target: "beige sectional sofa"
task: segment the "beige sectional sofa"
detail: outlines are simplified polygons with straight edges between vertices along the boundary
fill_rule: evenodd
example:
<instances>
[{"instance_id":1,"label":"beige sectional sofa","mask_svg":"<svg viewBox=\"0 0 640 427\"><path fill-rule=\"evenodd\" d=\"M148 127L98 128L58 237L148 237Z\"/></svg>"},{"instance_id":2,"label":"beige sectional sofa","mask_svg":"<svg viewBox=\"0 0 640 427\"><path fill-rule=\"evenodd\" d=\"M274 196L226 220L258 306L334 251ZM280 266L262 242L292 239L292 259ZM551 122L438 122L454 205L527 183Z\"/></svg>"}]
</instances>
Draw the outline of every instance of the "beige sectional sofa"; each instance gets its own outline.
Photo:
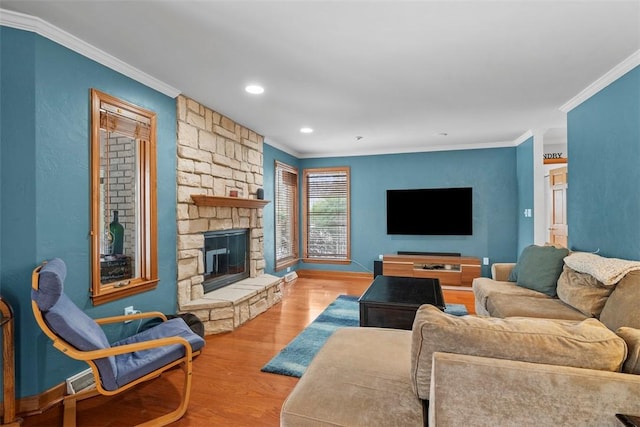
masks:
<instances>
[{"instance_id":1,"label":"beige sectional sofa","mask_svg":"<svg viewBox=\"0 0 640 427\"><path fill-rule=\"evenodd\" d=\"M625 273L619 281L603 290L601 284L587 274L564 270L561 277L568 282L559 292L565 299L535 293L507 280L512 265L494 265L493 277L476 279L473 286L479 316L452 316L426 304L419 309L411 331L371 328L345 328L337 331L320 351L283 405L281 415L281 426L416 426L423 425L440 426L549 426L554 425L589 426L620 426L616 413L640 415L640 271ZM581 299L577 294L582 286L589 297ZM584 313L601 310L595 318Z\"/></svg>"}]
</instances>

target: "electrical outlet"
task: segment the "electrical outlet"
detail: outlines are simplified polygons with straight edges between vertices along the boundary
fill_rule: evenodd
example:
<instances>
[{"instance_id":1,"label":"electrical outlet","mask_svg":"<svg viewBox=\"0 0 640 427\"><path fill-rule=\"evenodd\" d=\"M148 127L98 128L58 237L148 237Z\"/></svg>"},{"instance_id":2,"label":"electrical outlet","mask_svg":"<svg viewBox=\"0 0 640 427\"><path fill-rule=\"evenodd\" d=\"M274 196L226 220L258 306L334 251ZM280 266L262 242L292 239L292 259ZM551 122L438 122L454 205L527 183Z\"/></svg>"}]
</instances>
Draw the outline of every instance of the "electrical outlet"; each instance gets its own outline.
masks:
<instances>
[{"instance_id":1,"label":"electrical outlet","mask_svg":"<svg viewBox=\"0 0 640 427\"><path fill-rule=\"evenodd\" d=\"M129 306L124 308L124 315L130 315L135 313L134 307L133 306ZM132 320L127 320L123 323L130 323L131 321Z\"/></svg>"},{"instance_id":2,"label":"electrical outlet","mask_svg":"<svg viewBox=\"0 0 640 427\"><path fill-rule=\"evenodd\" d=\"M489 259L488 257L484 257L483 260L483 265L489 265Z\"/></svg>"}]
</instances>

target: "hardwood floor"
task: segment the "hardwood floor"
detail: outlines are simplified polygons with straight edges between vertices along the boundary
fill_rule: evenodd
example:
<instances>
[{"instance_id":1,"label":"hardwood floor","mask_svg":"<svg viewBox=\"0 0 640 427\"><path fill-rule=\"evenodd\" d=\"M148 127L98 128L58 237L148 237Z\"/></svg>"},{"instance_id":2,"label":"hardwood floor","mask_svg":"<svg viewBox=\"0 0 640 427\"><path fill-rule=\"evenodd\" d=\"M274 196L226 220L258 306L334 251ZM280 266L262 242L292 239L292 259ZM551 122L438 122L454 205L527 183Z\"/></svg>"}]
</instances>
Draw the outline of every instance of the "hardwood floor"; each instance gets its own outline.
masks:
<instances>
[{"instance_id":1,"label":"hardwood floor","mask_svg":"<svg viewBox=\"0 0 640 427\"><path fill-rule=\"evenodd\" d=\"M230 333L208 336L203 353L194 360L191 399L187 414L173 426L278 426L280 409L283 401L296 384L297 378L261 372L260 368L285 346L314 319L340 294L361 295L370 283L371 279L328 280L313 278L299 278L294 283L286 285L281 303ZM158 378L115 397L96 397L78 403L77 416L77 425L94 427L134 425L169 411L177 406L182 383L181 372L171 371ZM62 410L60 406L35 416L27 417L22 426L61 426ZM469 312L473 313L473 293L468 291L444 290L445 302L465 304Z\"/></svg>"}]
</instances>

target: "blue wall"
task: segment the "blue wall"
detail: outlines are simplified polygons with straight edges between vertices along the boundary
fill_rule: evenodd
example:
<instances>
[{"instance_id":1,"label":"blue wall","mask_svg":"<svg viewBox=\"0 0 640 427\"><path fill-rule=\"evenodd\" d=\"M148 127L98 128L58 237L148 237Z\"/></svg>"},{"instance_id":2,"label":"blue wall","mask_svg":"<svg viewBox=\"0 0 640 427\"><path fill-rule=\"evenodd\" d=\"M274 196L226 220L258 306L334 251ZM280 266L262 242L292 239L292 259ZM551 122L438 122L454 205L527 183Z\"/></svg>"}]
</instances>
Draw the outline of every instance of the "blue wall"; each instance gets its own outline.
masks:
<instances>
[{"instance_id":1,"label":"blue wall","mask_svg":"<svg viewBox=\"0 0 640 427\"><path fill-rule=\"evenodd\" d=\"M517 184L518 188L517 193L518 207L517 213L518 225L518 234L517 253L520 254L525 247L534 243L534 225L533 216L527 217L524 216L524 209L531 209L533 213L533 175L534 171L533 168L534 164L533 157L533 136L517 146Z\"/></svg>"},{"instance_id":2,"label":"blue wall","mask_svg":"<svg viewBox=\"0 0 640 427\"><path fill-rule=\"evenodd\" d=\"M570 247L578 250L593 251L600 249L600 255L640 260L640 67L636 67L568 113L568 150L570 161L568 172L568 218Z\"/></svg>"},{"instance_id":3,"label":"blue wall","mask_svg":"<svg viewBox=\"0 0 640 427\"><path fill-rule=\"evenodd\" d=\"M411 251L460 252L466 256L489 257L492 263L515 261L518 230L517 215L516 154L516 148L473 150L332 158L299 159L300 176L303 168L339 166L349 166L351 177L351 253L353 262L349 265L300 263L299 268L354 271L372 271L373 265L379 254L395 253L400 250ZM473 236L392 236L386 234L386 189L442 187L462 187L473 186ZM273 249L266 246L273 244L272 228L273 216L265 214L265 251L268 267L273 266ZM265 186L268 195L273 193L273 180L269 181L266 176L273 176L271 160L265 155ZM483 267L483 275L489 275L489 267ZM265 152L272 153L275 149L265 146Z\"/></svg>"},{"instance_id":4,"label":"blue wall","mask_svg":"<svg viewBox=\"0 0 640 427\"><path fill-rule=\"evenodd\" d=\"M17 397L37 394L64 381L66 377L86 368L86 364L73 361L55 350L36 325L31 312L29 295L31 272L42 261L56 256L64 259L69 269L64 292L92 317L121 314L124 306L133 305L142 310L157 310L169 313L176 311L176 113L175 100L130 79L33 33L2 27L0 31L2 108L1 125L1 244L0 279L2 296L10 302L16 313ZM88 236L90 218L89 117L89 88L95 88L157 113L158 219L158 254L160 284L156 290L93 308L89 295L90 277L90 242Z\"/></svg>"},{"instance_id":5,"label":"blue wall","mask_svg":"<svg viewBox=\"0 0 640 427\"><path fill-rule=\"evenodd\" d=\"M36 360L34 356L27 356L30 363L20 361L21 353L36 353L34 347L36 331L30 310L29 293L30 277L21 266L23 259L33 259L36 248L35 212L34 205L36 184L35 179L35 132L36 126L34 118L35 106L35 36L30 33L8 30L0 27L0 49L1 55L0 70L2 113L0 126L2 130L0 145L2 163L0 185L2 197L0 207L3 233L0 242L3 256L0 260L0 282L2 297L12 305L16 319L16 355L18 395L23 395L22 390L29 389L35 393L36 379L29 371L33 372ZM21 376L23 369L26 376ZM31 382L26 388L26 382Z\"/></svg>"}]
</instances>

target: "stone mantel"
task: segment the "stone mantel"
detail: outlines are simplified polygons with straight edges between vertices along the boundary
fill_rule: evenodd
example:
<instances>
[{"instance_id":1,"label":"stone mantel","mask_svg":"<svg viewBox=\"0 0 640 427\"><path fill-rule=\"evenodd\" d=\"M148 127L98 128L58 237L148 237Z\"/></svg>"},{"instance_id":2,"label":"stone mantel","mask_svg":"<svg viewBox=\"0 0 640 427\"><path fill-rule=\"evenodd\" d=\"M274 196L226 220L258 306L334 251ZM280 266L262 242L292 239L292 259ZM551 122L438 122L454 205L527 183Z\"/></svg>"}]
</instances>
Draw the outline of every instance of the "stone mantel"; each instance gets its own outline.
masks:
<instances>
[{"instance_id":1,"label":"stone mantel","mask_svg":"<svg viewBox=\"0 0 640 427\"><path fill-rule=\"evenodd\" d=\"M199 195L191 195L192 199L197 206L211 206L226 207L249 208L263 208L266 204L270 203L270 201L258 199L251 199L235 197Z\"/></svg>"}]
</instances>

